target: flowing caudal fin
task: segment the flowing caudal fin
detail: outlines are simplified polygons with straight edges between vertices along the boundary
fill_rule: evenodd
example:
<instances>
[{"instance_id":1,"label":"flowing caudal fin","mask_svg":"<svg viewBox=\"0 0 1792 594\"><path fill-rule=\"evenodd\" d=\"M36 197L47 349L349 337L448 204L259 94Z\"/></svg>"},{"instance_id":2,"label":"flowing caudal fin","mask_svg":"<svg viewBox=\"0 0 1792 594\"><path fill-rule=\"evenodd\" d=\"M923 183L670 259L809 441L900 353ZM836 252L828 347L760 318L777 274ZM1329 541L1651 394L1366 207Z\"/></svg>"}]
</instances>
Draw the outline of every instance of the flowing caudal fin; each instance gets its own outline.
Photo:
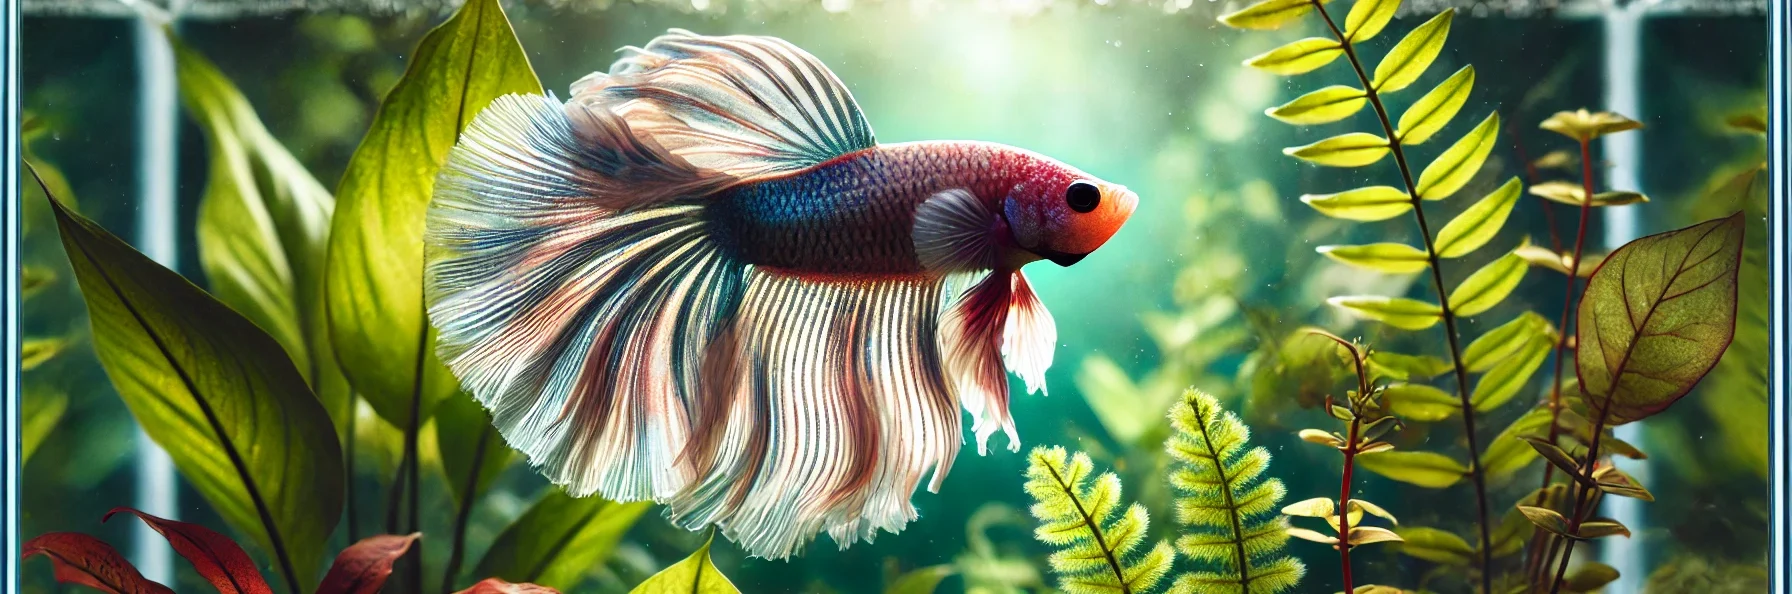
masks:
<instances>
[{"instance_id":1,"label":"flowing caudal fin","mask_svg":"<svg viewBox=\"0 0 1792 594\"><path fill-rule=\"evenodd\" d=\"M605 73L594 73L572 84L572 105L592 113L614 113L626 120L637 137L661 147L701 169L747 180L801 170L844 154L875 146L873 131L844 85L815 57L785 41L770 37L746 36L706 37L675 29L640 48L625 48L626 54Z\"/></svg>"},{"instance_id":2,"label":"flowing caudal fin","mask_svg":"<svg viewBox=\"0 0 1792 594\"><path fill-rule=\"evenodd\" d=\"M1021 272L995 270L968 290L947 312L941 325L942 349L947 376L955 380L955 393L973 419L972 430L976 437L979 453L986 453L988 438L999 430L1006 434L1012 451L1018 451L1019 443L1009 408L1009 392L1004 366L1021 377L1029 392L1044 389L1044 373L1051 363L1056 340L1055 323Z\"/></svg>"}]
</instances>

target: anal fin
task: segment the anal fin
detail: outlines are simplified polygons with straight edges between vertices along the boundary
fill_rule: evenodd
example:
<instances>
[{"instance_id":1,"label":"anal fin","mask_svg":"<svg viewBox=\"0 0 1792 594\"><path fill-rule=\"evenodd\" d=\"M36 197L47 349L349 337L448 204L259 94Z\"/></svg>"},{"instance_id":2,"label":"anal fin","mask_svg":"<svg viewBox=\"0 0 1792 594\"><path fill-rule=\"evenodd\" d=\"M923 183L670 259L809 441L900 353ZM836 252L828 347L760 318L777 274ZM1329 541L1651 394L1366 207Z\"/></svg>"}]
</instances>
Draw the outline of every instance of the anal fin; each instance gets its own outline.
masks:
<instances>
[{"instance_id":1,"label":"anal fin","mask_svg":"<svg viewBox=\"0 0 1792 594\"><path fill-rule=\"evenodd\" d=\"M971 415L979 453L987 453L987 439L999 429L1008 437L1011 451L1019 451L1019 441L1009 409L1010 397L1004 367L1017 373L1031 392L1044 389L1044 372L1050 365L1056 338L1055 323L1020 271L995 270L968 290L945 315L941 327L942 353L947 376L966 412Z\"/></svg>"}]
</instances>

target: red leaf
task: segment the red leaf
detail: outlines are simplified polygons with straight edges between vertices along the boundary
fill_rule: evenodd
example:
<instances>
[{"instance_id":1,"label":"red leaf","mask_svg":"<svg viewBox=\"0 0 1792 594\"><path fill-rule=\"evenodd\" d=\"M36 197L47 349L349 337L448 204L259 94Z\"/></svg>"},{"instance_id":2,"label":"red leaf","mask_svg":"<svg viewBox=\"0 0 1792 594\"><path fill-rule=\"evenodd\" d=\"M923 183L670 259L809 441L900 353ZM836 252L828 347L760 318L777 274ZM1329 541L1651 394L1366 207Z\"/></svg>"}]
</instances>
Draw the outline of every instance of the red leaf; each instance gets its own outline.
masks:
<instances>
[{"instance_id":1,"label":"red leaf","mask_svg":"<svg viewBox=\"0 0 1792 594\"><path fill-rule=\"evenodd\" d=\"M126 507L117 507L108 512L102 521L108 521L114 514L122 512L133 514L166 538L175 551L190 562L198 573L222 594L272 594L272 590L260 574L255 563L244 550L228 537L197 524L165 519Z\"/></svg>"},{"instance_id":2,"label":"red leaf","mask_svg":"<svg viewBox=\"0 0 1792 594\"><path fill-rule=\"evenodd\" d=\"M52 559L57 582L83 585L112 594L173 594L172 590L160 584L148 580L110 545L96 538L80 533L57 532L44 534L23 544L21 560L40 554Z\"/></svg>"},{"instance_id":3,"label":"red leaf","mask_svg":"<svg viewBox=\"0 0 1792 594\"><path fill-rule=\"evenodd\" d=\"M498 578L488 578L465 590L461 591L455 594L560 594L557 590L543 586L528 583L516 584L504 581Z\"/></svg>"},{"instance_id":4,"label":"red leaf","mask_svg":"<svg viewBox=\"0 0 1792 594\"><path fill-rule=\"evenodd\" d=\"M406 553L414 541L420 537L420 533L414 533L407 536L387 535L378 535L367 538L343 550L338 556L317 590L317 594L375 594L380 590L393 570L393 564Z\"/></svg>"}]
</instances>

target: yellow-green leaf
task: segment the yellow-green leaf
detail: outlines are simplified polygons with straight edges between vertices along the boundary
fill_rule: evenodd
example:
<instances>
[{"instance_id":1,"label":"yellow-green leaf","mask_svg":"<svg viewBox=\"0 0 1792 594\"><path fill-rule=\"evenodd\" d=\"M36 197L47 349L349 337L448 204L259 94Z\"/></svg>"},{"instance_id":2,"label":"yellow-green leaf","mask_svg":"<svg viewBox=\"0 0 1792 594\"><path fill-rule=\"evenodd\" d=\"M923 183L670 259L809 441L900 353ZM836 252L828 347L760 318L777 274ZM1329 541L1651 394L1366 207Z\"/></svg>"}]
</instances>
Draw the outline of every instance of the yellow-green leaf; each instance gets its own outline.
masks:
<instances>
[{"instance_id":1,"label":"yellow-green leaf","mask_svg":"<svg viewBox=\"0 0 1792 594\"><path fill-rule=\"evenodd\" d=\"M1475 271L1452 291L1448 301L1456 315L1464 317L1477 315L1486 311L1499 303L1515 289L1522 280L1528 268L1527 263L1517 255L1509 253Z\"/></svg>"},{"instance_id":2,"label":"yellow-green leaf","mask_svg":"<svg viewBox=\"0 0 1792 594\"><path fill-rule=\"evenodd\" d=\"M1468 566L1475 553L1474 548L1459 536L1439 529L1427 527L1406 527L1396 531L1404 539L1400 552L1406 555L1440 564L1459 566Z\"/></svg>"},{"instance_id":3,"label":"yellow-green leaf","mask_svg":"<svg viewBox=\"0 0 1792 594\"><path fill-rule=\"evenodd\" d=\"M1556 180L1539 183L1532 186L1526 191L1532 195L1549 200L1579 207L1585 199L1585 192L1582 184Z\"/></svg>"},{"instance_id":4,"label":"yellow-green leaf","mask_svg":"<svg viewBox=\"0 0 1792 594\"><path fill-rule=\"evenodd\" d=\"M1390 93L1404 88L1416 80L1436 58L1443 48L1449 32L1455 9L1447 9L1419 26L1398 42L1376 67L1371 87L1382 93Z\"/></svg>"},{"instance_id":5,"label":"yellow-green leaf","mask_svg":"<svg viewBox=\"0 0 1792 594\"><path fill-rule=\"evenodd\" d=\"M1328 304L1348 310L1358 316L1382 322L1394 327L1409 330L1421 330L1435 325L1441 318L1442 309L1437 305L1412 299L1370 295L1372 296L1341 296L1328 299Z\"/></svg>"},{"instance_id":6,"label":"yellow-green leaf","mask_svg":"<svg viewBox=\"0 0 1792 594\"><path fill-rule=\"evenodd\" d=\"M62 418L68 407L68 397L64 392L27 389L23 395L20 412L20 455L19 464L22 466L28 463L33 453L48 436Z\"/></svg>"},{"instance_id":7,"label":"yellow-green leaf","mask_svg":"<svg viewBox=\"0 0 1792 594\"><path fill-rule=\"evenodd\" d=\"M883 594L933 594L943 580L957 572L956 566L948 564L943 564L914 569L900 576L884 589Z\"/></svg>"},{"instance_id":8,"label":"yellow-green leaf","mask_svg":"<svg viewBox=\"0 0 1792 594\"><path fill-rule=\"evenodd\" d=\"M1401 243L1378 243L1374 244L1349 246L1330 245L1317 248L1317 252L1332 259L1352 266L1389 273L1409 273L1424 270L1428 265L1427 255L1420 249Z\"/></svg>"},{"instance_id":9,"label":"yellow-green leaf","mask_svg":"<svg viewBox=\"0 0 1792 594\"><path fill-rule=\"evenodd\" d=\"M1306 73L1328 64L1343 54L1342 46L1335 40L1329 38L1311 37L1294 41L1244 61L1244 65L1278 75L1296 75Z\"/></svg>"},{"instance_id":10,"label":"yellow-green leaf","mask_svg":"<svg viewBox=\"0 0 1792 594\"><path fill-rule=\"evenodd\" d=\"M478 565L475 574L482 576L498 577L511 582L530 582L564 591L579 591L589 569L607 559L630 528L652 506L651 502L615 503L596 496L573 498L555 486L500 533ZM689 578L682 582L687 589L672 591L689 592Z\"/></svg>"},{"instance_id":11,"label":"yellow-green leaf","mask_svg":"<svg viewBox=\"0 0 1792 594\"><path fill-rule=\"evenodd\" d=\"M27 265L20 268L20 293L22 298L32 296L56 280L56 273L48 268L37 266Z\"/></svg>"},{"instance_id":12,"label":"yellow-green leaf","mask_svg":"<svg viewBox=\"0 0 1792 594\"><path fill-rule=\"evenodd\" d=\"M1420 451L1394 451L1360 455L1357 459L1359 466L1387 478L1426 488L1441 489L1455 484L1469 472L1467 468L1452 458L1434 452Z\"/></svg>"},{"instance_id":13,"label":"yellow-green leaf","mask_svg":"<svg viewBox=\"0 0 1792 594\"><path fill-rule=\"evenodd\" d=\"M1550 509L1519 504L1518 508L1521 513L1536 526L1557 535L1572 537L1569 532L1567 520L1560 513Z\"/></svg>"},{"instance_id":14,"label":"yellow-green leaf","mask_svg":"<svg viewBox=\"0 0 1792 594\"><path fill-rule=\"evenodd\" d=\"M1537 456L1536 452L1522 440L1521 436L1549 427L1551 415L1547 408L1535 408L1516 420L1499 434L1495 438L1487 447L1481 458L1482 464L1488 478L1492 480L1504 480L1525 467Z\"/></svg>"},{"instance_id":15,"label":"yellow-green leaf","mask_svg":"<svg viewBox=\"0 0 1792 594\"><path fill-rule=\"evenodd\" d=\"M1219 21L1233 28L1263 30L1271 30L1276 29L1305 15L1312 11L1313 5L1310 0L1264 0L1240 10L1220 16Z\"/></svg>"},{"instance_id":16,"label":"yellow-green leaf","mask_svg":"<svg viewBox=\"0 0 1792 594\"><path fill-rule=\"evenodd\" d=\"M437 173L465 125L494 98L510 93L540 93L541 87L497 0L469 0L448 20L428 33L411 56L405 74L388 94L341 179L328 256L327 306L333 345L355 390L384 418L402 427L409 425L412 400L420 402L419 418L426 418L440 400L456 392L459 384L435 355L434 336L424 309L424 241L425 215Z\"/></svg>"},{"instance_id":17,"label":"yellow-green leaf","mask_svg":"<svg viewBox=\"0 0 1792 594\"><path fill-rule=\"evenodd\" d=\"M123 401L144 432L167 452L180 473L226 522L258 545L285 579L288 591L308 591L314 584L324 545L339 519L343 501L343 457L329 417L279 343L250 320L78 214L70 211L52 197L51 203L63 244L88 309L95 352Z\"/></svg>"},{"instance_id":18,"label":"yellow-green leaf","mask_svg":"<svg viewBox=\"0 0 1792 594\"><path fill-rule=\"evenodd\" d=\"M1454 218L1439 231L1434 243L1439 256L1445 258L1460 257L1471 253L1484 245L1494 237L1505 223L1520 193L1521 182L1515 177Z\"/></svg>"},{"instance_id":19,"label":"yellow-green leaf","mask_svg":"<svg viewBox=\"0 0 1792 594\"><path fill-rule=\"evenodd\" d=\"M1412 209L1411 197L1404 191L1390 186L1371 186L1328 195L1303 195L1301 200L1321 213L1334 218L1361 221L1380 221L1404 214Z\"/></svg>"},{"instance_id":20,"label":"yellow-green leaf","mask_svg":"<svg viewBox=\"0 0 1792 594\"><path fill-rule=\"evenodd\" d=\"M1490 536L1492 549L1491 556L1495 558L1502 558L1516 553L1522 550L1526 540L1534 533L1534 527L1519 510L1513 508L1503 515L1500 522Z\"/></svg>"},{"instance_id":21,"label":"yellow-green leaf","mask_svg":"<svg viewBox=\"0 0 1792 594\"><path fill-rule=\"evenodd\" d=\"M1278 120L1295 125L1311 125L1333 122L1355 114L1367 103L1366 94L1363 90L1343 85L1333 85L1303 95L1283 105L1266 110L1266 114Z\"/></svg>"},{"instance_id":22,"label":"yellow-green leaf","mask_svg":"<svg viewBox=\"0 0 1792 594\"><path fill-rule=\"evenodd\" d=\"M330 413L339 437L346 437L351 403L350 389L331 348L323 304L325 257L335 199L268 131L247 99L216 66L168 30L167 35L175 52L178 81L186 111L206 136L209 166L196 227L199 260L213 294L277 339Z\"/></svg>"},{"instance_id":23,"label":"yellow-green leaf","mask_svg":"<svg viewBox=\"0 0 1792 594\"><path fill-rule=\"evenodd\" d=\"M1738 274L1745 223L1742 212L1732 216L1636 240L1613 252L1589 281L1578 310L1578 347L1575 354L1583 400L1592 417L1614 426L1642 419L1662 411L1687 393L1718 361L1734 335L1738 294Z\"/></svg>"},{"instance_id":24,"label":"yellow-green leaf","mask_svg":"<svg viewBox=\"0 0 1792 594\"><path fill-rule=\"evenodd\" d=\"M709 553L713 538L684 560L661 571L633 589L630 594L739 594L739 590L716 567L711 560Z\"/></svg>"},{"instance_id":25,"label":"yellow-green leaf","mask_svg":"<svg viewBox=\"0 0 1792 594\"><path fill-rule=\"evenodd\" d=\"M1534 266L1544 267L1566 275L1575 265L1572 254L1560 253L1541 246L1530 244L1527 237L1527 241L1513 252ZM1578 277L1589 277L1604 259L1603 255L1583 253L1578 266Z\"/></svg>"},{"instance_id":26,"label":"yellow-green leaf","mask_svg":"<svg viewBox=\"0 0 1792 594\"><path fill-rule=\"evenodd\" d=\"M1624 525L1614 520L1598 519L1583 522L1578 531L1576 536L1581 539L1589 539L1620 535L1630 538L1631 532Z\"/></svg>"},{"instance_id":27,"label":"yellow-green leaf","mask_svg":"<svg viewBox=\"0 0 1792 594\"><path fill-rule=\"evenodd\" d=\"M1620 575L1618 571L1610 566L1602 563L1588 561L1578 565L1576 569L1563 580L1562 587L1564 591L1574 593L1586 593L1595 591L1618 579Z\"/></svg>"},{"instance_id":28,"label":"yellow-green leaf","mask_svg":"<svg viewBox=\"0 0 1792 594\"><path fill-rule=\"evenodd\" d=\"M1427 200L1440 200L1453 194L1470 181L1478 171L1493 148L1497 137L1499 122L1498 113L1494 112L1429 164L1421 173L1416 189L1420 196Z\"/></svg>"},{"instance_id":29,"label":"yellow-green leaf","mask_svg":"<svg viewBox=\"0 0 1792 594\"><path fill-rule=\"evenodd\" d=\"M1533 335L1519 350L1492 367L1478 380L1472 393L1471 404L1479 411L1491 411L1506 403L1519 393L1547 357L1554 345L1551 337L1547 335Z\"/></svg>"},{"instance_id":30,"label":"yellow-green leaf","mask_svg":"<svg viewBox=\"0 0 1792 594\"><path fill-rule=\"evenodd\" d=\"M1440 389L1428 385L1400 383L1390 385L1382 392L1381 403L1385 410L1403 420L1415 422L1435 422L1448 418L1461 410L1461 402L1459 398Z\"/></svg>"},{"instance_id":31,"label":"yellow-green leaf","mask_svg":"<svg viewBox=\"0 0 1792 594\"><path fill-rule=\"evenodd\" d=\"M1408 355L1382 351L1372 351L1368 358L1368 364L1372 373L1376 377L1399 380L1418 379L1426 379L1438 376L1450 370L1450 363L1438 357L1426 355Z\"/></svg>"},{"instance_id":32,"label":"yellow-green leaf","mask_svg":"<svg viewBox=\"0 0 1792 594\"><path fill-rule=\"evenodd\" d=\"M1390 151L1387 139L1372 134L1357 132L1332 137L1305 146L1286 148L1283 153L1321 165L1337 167L1359 167L1375 163Z\"/></svg>"},{"instance_id":33,"label":"yellow-green leaf","mask_svg":"<svg viewBox=\"0 0 1792 594\"><path fill-rule=\"evenodd\" d=\"M19 371L24 372L33 370L54 358L65 350L71 344L67 338L33 338L22 340L19 346Z\"/></svg>"},{"instance_id":34,"label":"yellow-green leaf","mask_svg":"<svg viewBox=\"0 0 1792 594\"><path fill-rule=\"evenodd\" d=\"M1574 171L1578 158L1573 152L1566 150L1554 150L1532 161L1532 166L1541 169L1557 169L1567 171Z\"/></svg>"},{"instance_id":35,"label":"yellow-green leaf","mask_svg":"<svg viewBox=\"0 0 1792 594\"><path fill-rule=\"evenodd\" d=\"M1402 0L1356 0L1346 17L1345 37L1353 43L1360 43L1372 38L1382 31L1395 15Z\"/></svg>"},{"instance_id":36,"label":"yellow-green leaf","mask_svg":"<svg viewBox=\"0 0 1792 594\"><path fill-rule=\"evenodd\" d=\"M1649 202L1648 198L1641 193L1629 191L1611 191L1596 193L1593 197L1590 205L1595 207L1614 206L1619 206L1638 203Z\"/></svg>"},{"instance_id":37,"label":"yellow-green leaf","mask_svg":"<svg viewBox=\"0 0 1792 594\"><path fill-rule=\"evenodd\" d=\"M1457 114L1470 95L1475 78L1475 70L1471 64L1462 68L1423 96L1403 113L1398 123L1396 135L1404 145L1417 145L1423 143L1440 130Z\"/></svg>"},{"instance_id":38,"label":"yellow-green leaf","mask_svg":"<svg viewBox=\"0 0 1792 594\"><path fill-rule=\"evenodd\" d=\"M1550 323L1540 315L1534 312L1527 311L1510 321L1485 333L1472 342L1463 352L1463 362L1468 371L1477 373L1486 371L1507 358L1523 350L1530 341L1539 338L1550 342L1553 332Z\"/></svg>"},{"instance_id":39,"label":"yellow-green leaf","mask_svg":"<svg viewBox=\"0 0 1792 594\"><path fill-rule=\"evenodd\" d=\"M1558 133L1583 142L1605 135L1641 128L1641 124L1622 115L1610 112L1589 113L1585 108L1571 112L1567 111L1557 112L1541 124L1540 128Z\"/></svg>"},{"instance_id":40,"label":"yellow-green leaf","mask_svg":"<svg viewBox=\"0 0 1792 594\"><path fill-rule=\"evenodd\" d=\"M1542 438L1527 436L1520 438L1546 461L1572 479L1583 484L1589 484L1586 480L1580 476L1579 462L1571 455L1556 445Z\"/></svg>"}]
</instances>

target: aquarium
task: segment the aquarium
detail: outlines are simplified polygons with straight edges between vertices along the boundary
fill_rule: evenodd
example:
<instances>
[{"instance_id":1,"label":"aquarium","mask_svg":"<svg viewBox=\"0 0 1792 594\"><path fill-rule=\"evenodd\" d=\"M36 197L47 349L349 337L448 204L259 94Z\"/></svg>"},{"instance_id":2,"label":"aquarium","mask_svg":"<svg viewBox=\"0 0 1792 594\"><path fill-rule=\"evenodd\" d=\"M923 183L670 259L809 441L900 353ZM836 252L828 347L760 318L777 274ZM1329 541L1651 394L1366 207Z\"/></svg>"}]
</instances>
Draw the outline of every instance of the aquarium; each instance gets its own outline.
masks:
<instances>
[{"instance_id":1,"label":"aquarium","mask_svg":"<svg viewBox=\"0 0 1792 594\"><path fill-rule=\"evenodd\" d=\"M1767 0L25 0L20 32L20 590L24 592L626 592L1737 593L1766 591L1770 574L1768 32Z\"/></svg>"}]
</instances>

